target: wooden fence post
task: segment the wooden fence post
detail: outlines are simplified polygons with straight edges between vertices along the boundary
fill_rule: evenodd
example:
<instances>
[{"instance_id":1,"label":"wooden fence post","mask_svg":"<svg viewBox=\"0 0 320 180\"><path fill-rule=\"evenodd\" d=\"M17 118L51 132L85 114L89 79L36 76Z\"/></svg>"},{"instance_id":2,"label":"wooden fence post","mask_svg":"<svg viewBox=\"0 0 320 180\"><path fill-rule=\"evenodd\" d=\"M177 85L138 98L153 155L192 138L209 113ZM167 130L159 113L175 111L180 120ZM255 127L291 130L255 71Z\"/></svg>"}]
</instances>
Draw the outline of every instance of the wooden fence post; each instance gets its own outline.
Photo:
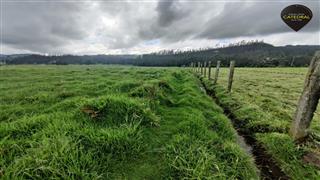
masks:
<instances>
[{"instance_id":1,"label":"wooden fence post","mask_svg":"<svg viewBox=\"0 0 320 180\"><path fill-rule=\"evenodd\" d=\"M296 140L302 139L306 137L308 135L308 131L307 131L310 125L318 104L320 96L320 51L317 51L314 56L309 67L309 69L305 80L304 87L303 91L300 97L295 114L293 120L290 131L291 136Z\"/></svg>"},{"instance_id":2,"label":"wooden fence post","mask_svg":"<svg viewBox=\"0 0 320 180\"><path fill-rule=\"evenodd\" d=\"M200 71L200 62L198 62L197 73L201 72Z\"/></svg>"},{"instance_id":3,"label":"wooden fence post","mask_svg":"<svg viewBox=\"0 0 320 180\"><path fill-rule=\"evenodd\" d=\"M204 65L204 79L206 76L206 72L207 66L207 62L205 60Z\"/></svg>"},{"instance_id":4,"label":"wooden fence post","mask_svg":"<svg viewBox=\"0 0 320 180\"><path fill-rule=\"evenodd\" d=\"M219 74L220 64L222 62L218 61L217 60L217 64L215 73L214 84L216 84L218 79Z\"/></svg>"},{"instance_id":5,"label":"wooden fence post","mask_svg":"<svg viewBox=\"0 0 320 180\"><path fill-rule=\"evenodd\" d=\"M235 65L235 61L231 61L230 64L229 74L228 85L228 92L231 92L232 85L233 81L234 69Z\"/></svg>"},{"instance_id":6,"label":"wooden fence post","mask_svg":"<svg viewBox=\"0 0 320 180\"><path fill-rule=\"evenodd\" d=\"M211 61L209 61L208 64L208 69L209 67L208 72L208 79L211 80Z\"/></svg>"}]
</instances>

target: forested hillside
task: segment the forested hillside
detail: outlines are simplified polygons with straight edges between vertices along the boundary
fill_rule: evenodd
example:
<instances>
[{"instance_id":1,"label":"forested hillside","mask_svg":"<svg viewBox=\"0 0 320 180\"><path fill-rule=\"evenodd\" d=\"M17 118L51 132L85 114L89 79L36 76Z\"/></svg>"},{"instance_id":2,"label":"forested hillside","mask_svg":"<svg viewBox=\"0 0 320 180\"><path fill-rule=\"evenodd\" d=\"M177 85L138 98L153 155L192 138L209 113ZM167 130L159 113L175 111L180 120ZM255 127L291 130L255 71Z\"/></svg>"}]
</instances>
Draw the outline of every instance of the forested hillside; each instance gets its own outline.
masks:
<instances>
[{"instance_id":1,"label":"forested hillside","mask_svg":"<svg viewBox=\"0 0 320 180\"><path fill-rule=\"evenodd\" d=\"M264 67L287 66L307 66L309 63L315 51L320 49L320 46L281 46L277 47L269 44L258 42L260 43L252 43L241 45L232 45L228 47L195 51L191 51L174 53L173 51L144 55L143 58L138 60L140 65L155 66L179 66L183 65L188 64L195 61L211 61L215 63L216 61L220 60L223 66L227 66L230 60L236 60L237 66L244 67Z\"/></svg>"},{"instance_id":2,"label":"forested hillside","mask_svg":"<svg viewBox=\"0 0 320 180\"><path fill-rule=\"evenodd\" d=\"M315 51L320 49L320 46L313 45L283 46L275 46L261 42L242 42L235 44L230 44L229 46L218 48L205 49L185 51L169 50L154 53L139 55L93 55L77 56L73 55L53 56L47 56L34 54L14 55L4 55L0 56L0 64L63 64L128 64L142 66L183 66L195 61L211 61L214 63L220 59L222 66L228 65L230 60L236 60L237 66L240 67L278 67L276 66L284 67L289 66L294 67L307 66L309 63L311 58Z\"/></svg>"}]
</instances>

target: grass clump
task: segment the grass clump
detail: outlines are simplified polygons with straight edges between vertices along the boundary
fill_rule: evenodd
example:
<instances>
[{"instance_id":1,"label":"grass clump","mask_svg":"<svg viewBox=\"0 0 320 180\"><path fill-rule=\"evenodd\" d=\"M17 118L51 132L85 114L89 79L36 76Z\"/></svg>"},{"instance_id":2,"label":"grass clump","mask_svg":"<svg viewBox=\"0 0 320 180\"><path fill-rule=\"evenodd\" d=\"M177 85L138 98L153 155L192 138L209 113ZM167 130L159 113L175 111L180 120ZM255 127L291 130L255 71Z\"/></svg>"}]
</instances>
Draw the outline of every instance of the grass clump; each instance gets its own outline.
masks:
<instances>
[{"instance_id":1,"label":"grass clump","mask_svg":"<svg viewBox=\"0 0 320 180\"><path fill-rule=\"evenodd\" d=\"M206 145L198 141L191 141L188 136L184 135L185 136L175 136L172 144L167 147L167 157L170 167L170 176L179 179L184 179L182 178L191 179L208 178L214 176L222 176L223 172L218 172L218 168L214 163L218 161L214 152L207 148Z\"/></svg>"},{"instance_id":2,"label":"grass clump","mask_svg":"<svg viewBox=\"0 0 320 180\"><path fill-rule=\"evenodd\" d=\"M84 148L86 150L93 153L94 151L94 156L98 157L102 157L106 154L114 156L115 159L123 160L129 157L132 158L136 156L145 146L142 142L142 131L139 127L139 124L135 124L133 125L123 125L120 127L114 128L102 128L98 129L90 127L86 127L81 131L77 131L74 135L75 138Z\"/></svg>"},{"instance_id":3,"label":"grass clump","mask_svg":"<svg viewBox=\"0 0 320 180\"><path fill-rule=\"evenodd\" d=\"M121 96L104 96L97 99L91 99L86 101L82 103L82 111L86 113L91 115L92 118L98 121L111 125L118 125L125 124L140 123L143 125L159 125L159 119L151 110L146 103L138 101L140 100L132 99L127 97Z\"/></svg>"},{"instance_id":4,"label":"grass clump","mask_svg":"<svg viewBox=\"0 0 320 180\"><path fill-rule=\"evenodd\" d=\"M97 164L93 161L93 157L90 153L83 151L83 147L78 147L75 142L73 142L71 138L66 136L57 136L54 138L46 138L42 139L38 146L29 149L27 155L18 158L4 170L5 179L19 178L26 179L32 178L33 179L54 178L53 177L65 179L90 178L97 177L97 173L95 170Z\"/></svg>"},{"instance_id":5,"label":"grass clump","mask_svg":"<svg viewBox=\"0 0 320 180\"><path fill-rule=\"evenodd\" d=\"M281 165L281 169L293 179L316 179L320 176L320 172L314 166L306 164L302 162L302 157L305 153L305 148L297 146L296 145L289 135L285 134L277 133L269 133L265 134L257 134L257 138L267 150L269 154L272 154L276 161Z\"/></svg>"}]
</instances>

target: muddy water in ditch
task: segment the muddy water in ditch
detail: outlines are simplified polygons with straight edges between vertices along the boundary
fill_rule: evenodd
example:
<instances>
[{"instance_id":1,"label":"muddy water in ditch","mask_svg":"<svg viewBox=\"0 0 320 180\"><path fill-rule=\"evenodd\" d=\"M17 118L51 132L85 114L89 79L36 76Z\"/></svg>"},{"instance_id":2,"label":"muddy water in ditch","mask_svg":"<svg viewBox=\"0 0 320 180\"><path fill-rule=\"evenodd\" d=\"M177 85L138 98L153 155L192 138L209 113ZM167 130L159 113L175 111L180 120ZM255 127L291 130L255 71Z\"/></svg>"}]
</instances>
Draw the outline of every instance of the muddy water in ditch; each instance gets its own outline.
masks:
<instances>
[{"instance_id":1,"label":"muddy water in ditch","mask_svg":"<svg viewBox=\"0 0 320 180\"><path fill-rule=\"evenodd\" d=\"M237 142L243 150L245 150L246 153L252 157L253 157L252 151L252 147L248 145L245 141L244 137L240 136L237 132L236 134L236 138Z\"/></svg>"},{"instance_id":2,"label":"muddy water in ditch","mask_svg":"<svg viewBox=\"0 0 320 180\"><path fill-rule=\"evenodd\" d=\"M237 134L243 142L239 145L245 148L243 149L250 149L249 153L248 151L247 151L249 155L254 158L256 166L257 166L260 171L261 180L262 179L273 180L275 179L280 180L278 179L284 180L289 179L289 177L285 175L277 164L273 159L272 156L267 153L264 147L259 143L257 141L254 136L254 132L248 132L243 124L239 126L239 122L231 112L228 108L222 108L224 109L224 113L231 121L233 125L237 132ZM218 100L214 98L215 102L222 107ZM240 145L244 143L245 144L244 146ZM243 122L245 121L240 121Z\"/></svg>"},{"instance_id":3,"label":"muddy water in ditch","mask_svg":"<svg viewBox=\"0 0 320 180\"><path fill-rule=\"evenodd\" d=\"M254 132L248 132L243 125L243 123L240 127L239 125L240 124L235 122L239 122L233 114L228 108L222 106L222 105L216 97L214 91L206 89L205 85L201 83L200 89L205 93L211 97L212 97L213 101L218 105L224 110L224 114L229 118L237 132L237 141L241 148L243 148L246 153L250 156L254 158L255 162L256 165L260 172L261 179L273 180L275 179L280 180L278 179L285 180L290 178L284 174L280 168L273 159L271 155L267 154L265 149L258 143L254 136ZM242 121L240 122L244 122L246 121Z\"/></svg>"},{"instance_id":4,"label":"muddy water in ditch","mask_svg":"<svg viewBox=\"0 0 320 180\"><path fill-rule=\"evenodd\" d=\"M236 138L237 142L240 146L246 153L252 157L253 157L252 151L252 147L246 143L246 142L243 136L239 135L237 130L236 133ZM206 93L206 89L202 86L200 86L200 90L205 93Z\"/></svg>"}]
</instances>

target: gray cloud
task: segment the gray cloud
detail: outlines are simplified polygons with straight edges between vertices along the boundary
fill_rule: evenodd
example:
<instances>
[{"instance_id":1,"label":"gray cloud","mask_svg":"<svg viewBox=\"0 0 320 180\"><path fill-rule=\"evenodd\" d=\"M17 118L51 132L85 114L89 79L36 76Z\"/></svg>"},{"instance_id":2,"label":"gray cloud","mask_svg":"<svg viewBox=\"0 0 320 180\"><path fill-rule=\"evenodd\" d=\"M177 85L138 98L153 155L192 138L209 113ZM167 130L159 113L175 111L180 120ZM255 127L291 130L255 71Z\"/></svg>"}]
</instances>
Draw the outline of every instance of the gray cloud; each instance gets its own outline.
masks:
<instances>
[{"instance_id":1,"label":"gray cloud","mask_svg":"<svg viewBox=\"0 0 320 180\"><path fill-rule=\"evenodd\" d=\"M3 3L2 12L2 24L1 28L2 36L2 43L18 48L39 52L45 52L52 48L63 46L75 40L79 40L88 35L86 31L85 23L82 18L82 12L86 11L82 3L67 3L43 2L33 3L9 2L7 3Z\"/></svg>"},{"instance_id":2,"label":"gray cloud","mask_svg":"<svg viewBox=\"0 0 320 180\"><path fill-rule=\"evenodd\" d=\"M257 2L255 3L242 4L236 3L229 3L225 5L224 9L221 14L214 18L209 21L205 26L204 30L195 37L198 38L206 38L210 39L215 38L229 38L241 36L265 35L277 33L288 32L292 31L281 19L280 14L281 10L292 3L280 2L281 3L269 2L270 3L262 2ZM319 31L320 24L319 17L319 3L314 2L301 3L305 4L312 9L314 14L311 22L304 27L302 31L306 32L307 31Z\"/></svg>"},{"instance_id":3,"label":"gray cloud","mask_svg":"<svg viewBox=\"0 0 320 180\"><path fill-rule=\"evenodd\" d=\"M300 2L310 8L314 14L313 18L309 24L297 33L293 31L280 20L280 13L283 8L295 2L276 2L254 1L234 2L189 2L185 2L176 0L152 2L130 1L91 1L81 2L47 1L39 2L30 1L24 2L3 1L1 9L2 17L1 33L3 46L18 51L27 51L45 53L73 53L86 52L90 48L90 52L105 53L117 51L126 52L132 49L144 51L138 48L149 48L143 45L150 41L158 42L152 46L162 48L187 45L196 48L201 45L194 42L217 41L230 38L271 37L285 33L293 33L306 36L313 37L315 33L319 34L320 20L320 10L319 3L314 1ZM284 38L279 38L286 44L298 41ZM294 37L290 35L285 37Z\"/></svg>"},{"instance_id":4,"label":"gray cloud","mask_svg":"<svg viewBox=\"0 0 320 180\"><path fill-rule=\"evenodd\" d=\"M170 1L159 1L157 6L156 10L158 13L158 23L160 27L166 27L170 25L175 21L185 17L187 14L187 12L182 8L180 7L178 2L173 0L168 0Z\"/></svg>"}]
</instances>

